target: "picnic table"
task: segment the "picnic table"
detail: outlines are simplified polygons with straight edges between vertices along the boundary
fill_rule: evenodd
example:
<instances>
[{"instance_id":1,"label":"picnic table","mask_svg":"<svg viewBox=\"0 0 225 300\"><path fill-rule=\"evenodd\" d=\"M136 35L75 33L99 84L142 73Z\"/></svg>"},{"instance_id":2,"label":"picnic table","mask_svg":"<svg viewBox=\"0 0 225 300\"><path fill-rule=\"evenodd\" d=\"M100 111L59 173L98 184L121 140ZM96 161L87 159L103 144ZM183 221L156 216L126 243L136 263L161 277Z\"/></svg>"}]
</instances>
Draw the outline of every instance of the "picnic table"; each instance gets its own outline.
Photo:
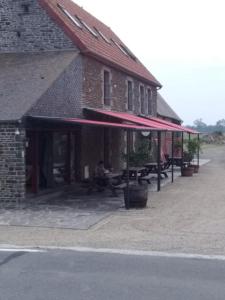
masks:
<instances>
[{"instance_id":1,"label":"picnic table","mask_svg":"<svg viewBox=\"0 0 225 300\"><path fill-rule=\"evenodd\" d=\"M153 162L145 164L145 166L148 170L148 173L154 174L158 174L158 163L156 162ZM169 177L168 176L167 172L164 170L166 170L165 165L163 162L160 162L160 174L164 175L165 178Z\"/></svg>"},{"instance_id":2,"label":"picnic table","mask_svg":"<svg viewBox=\"0 0 225 300\"><path fill-rule=\"evenodd\" d=\"M145 167L130 167L129 170L129 179L136 180L140 179L139 178L144 176L147 175L147 171ZM122 178L125 179L127 178L127 169L123 169L123 171Z\"/></svg>"}]
</instances>

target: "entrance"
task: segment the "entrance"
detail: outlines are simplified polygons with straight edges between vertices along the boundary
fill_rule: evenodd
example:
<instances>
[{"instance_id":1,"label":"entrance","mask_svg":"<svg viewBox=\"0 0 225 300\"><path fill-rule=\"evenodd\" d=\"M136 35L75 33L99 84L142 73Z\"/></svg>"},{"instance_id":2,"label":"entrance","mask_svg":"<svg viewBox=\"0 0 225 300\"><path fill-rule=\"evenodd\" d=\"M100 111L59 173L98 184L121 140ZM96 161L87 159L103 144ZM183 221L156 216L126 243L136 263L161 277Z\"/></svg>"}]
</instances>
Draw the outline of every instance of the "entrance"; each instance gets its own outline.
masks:
<instances>
[{"instance_id":1,"label":"entrance","mask_svg":"<svg viewBox=\"0 0 225 300\"><path fill-rule=\"evenodd\" d=\"M49 189L56 189L75 181L79 178L79 147L77 147L77 143L79 140L76 132L58 131L38 131L28 130L26 137L26 187L28 193L37 193Z\"/></svg>"}]
</instances>

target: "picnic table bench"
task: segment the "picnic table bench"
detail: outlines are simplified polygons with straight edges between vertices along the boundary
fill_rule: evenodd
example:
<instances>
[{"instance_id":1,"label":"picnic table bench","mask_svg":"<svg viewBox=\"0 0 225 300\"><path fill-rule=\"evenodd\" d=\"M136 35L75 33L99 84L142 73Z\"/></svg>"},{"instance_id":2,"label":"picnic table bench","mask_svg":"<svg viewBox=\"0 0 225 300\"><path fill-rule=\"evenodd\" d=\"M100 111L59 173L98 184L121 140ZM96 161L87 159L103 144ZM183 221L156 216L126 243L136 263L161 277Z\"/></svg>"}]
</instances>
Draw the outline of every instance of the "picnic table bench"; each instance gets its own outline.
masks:
<instances>
[{"instance_id":1,"label":"picnic table bench","mask_svg":"<svg viewBox=\"0 0 225 300\"><path fill-rule=\"evenodd\" d=\"M153 162L145 164L145 167L148 169L148 173L151 174L158 174L158 163L156 162ZM166 169L168 169L168 166L166 165L162 162L160 164L160 174L164 175L165 178L169 177L168 176Z\"/></svg>"}]
</instances>

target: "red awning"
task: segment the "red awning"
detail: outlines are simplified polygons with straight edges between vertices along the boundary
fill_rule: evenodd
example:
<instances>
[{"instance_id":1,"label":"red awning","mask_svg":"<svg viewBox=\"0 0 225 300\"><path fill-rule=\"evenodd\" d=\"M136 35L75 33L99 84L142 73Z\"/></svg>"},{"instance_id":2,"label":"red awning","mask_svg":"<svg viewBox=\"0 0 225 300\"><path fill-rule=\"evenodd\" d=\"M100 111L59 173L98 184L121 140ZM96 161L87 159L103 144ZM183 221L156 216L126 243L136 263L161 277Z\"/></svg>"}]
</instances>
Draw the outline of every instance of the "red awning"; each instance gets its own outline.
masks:
<instances>
[{"instance_id":1,"label":"red awning","mask_svg":"<svg viewBox=\"0 0 225 300\"><path fill-rule=\"evenodd\" d=\"M107 122L92 120L83 119L71 118L65 118L67 119L62 119L66 122L74 123L82 125L103 126L101 127L112 127L116 128L129 129L145 131L157 130L155 128L151 128L146 126L141 126L133 124L127 124L119 123Z\"/></svg>"},{"instance_id":2,"label":"red awning","mask_svg":"<svg viewBox=\"0 0 225 300\"><path fill-rule=\"evenodd\" d=\"M173 127L173 126L165 124L161 124L158 122L145 118L139 117L135 115L127 114L129 113L119 112L109 111L98 109L89 109L89 108L86 110L90 111L105 115L122 120L123 121L139 124L139 125L144 126L150 127L156 129L163 131L183 131L183 130L176 128Z\"/></svg>"},{"instance_id":3,"label":"red awning","mask_svg":"<svg viewBox=\"0 0 225 300\"><path fill-rule=\"evenodd\" d=\"M136 124L125 124L121 123L107 122L101 121L91 120L76 118L59 118L55 117L37 116L29 116L28 118L32 120L41 120L51 122L57 122L70 124L87 125L92 126L111 127L115 128L128 129L144 131L155 131L158 129L145 126L140 126Z\"/></svg>"},{"instance_id":4,"label":"red awning","mask_svg":"<svg viewBox=\"0 0 225 300\"><path fill-rule=\"evenodd\" d=\"M160 123L158 124L168 125L185 132L193 134L197 134L200 133L196 131L191 129L184 126L169 122L170 121L161 120L163 119L157 118L152 117L148 119L155 121L154 122Z\"/></svg>"}]
</instances>

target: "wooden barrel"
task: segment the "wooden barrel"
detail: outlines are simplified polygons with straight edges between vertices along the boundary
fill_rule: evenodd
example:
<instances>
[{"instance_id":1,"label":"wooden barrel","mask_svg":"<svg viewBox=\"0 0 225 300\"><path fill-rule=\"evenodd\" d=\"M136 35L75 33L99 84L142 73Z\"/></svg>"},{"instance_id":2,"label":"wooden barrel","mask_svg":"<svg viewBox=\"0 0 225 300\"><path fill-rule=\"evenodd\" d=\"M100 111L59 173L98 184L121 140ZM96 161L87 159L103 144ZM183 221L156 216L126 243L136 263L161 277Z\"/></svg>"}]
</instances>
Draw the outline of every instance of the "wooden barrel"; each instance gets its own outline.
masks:
<instances>
[{"instance_id":1,"label":"wooden barrel","mask_svg":"<svg viewBox=\"0 0 225 300\"><path fill-rule=\"evenodd\" d=\"M144 185L138 185L130 186L129 189L129 200L128 202L127 193L127 188L124 189L124 195L125 207L128 208L145 208L147 203L148 197L148 185L146 184L142 184Z\"/></svg>"}]
</instances>

